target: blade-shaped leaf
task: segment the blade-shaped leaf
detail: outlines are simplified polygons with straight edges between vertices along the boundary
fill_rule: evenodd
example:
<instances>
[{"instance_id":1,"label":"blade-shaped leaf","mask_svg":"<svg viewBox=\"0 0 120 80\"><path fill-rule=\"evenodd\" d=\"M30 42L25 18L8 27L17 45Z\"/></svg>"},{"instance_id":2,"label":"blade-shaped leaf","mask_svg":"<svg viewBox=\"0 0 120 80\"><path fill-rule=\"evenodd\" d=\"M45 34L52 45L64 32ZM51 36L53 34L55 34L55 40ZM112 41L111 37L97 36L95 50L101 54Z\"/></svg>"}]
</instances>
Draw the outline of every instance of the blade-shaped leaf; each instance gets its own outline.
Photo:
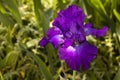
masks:
<instances>
[{"instance_id":1,"label":"blade-shaped leaf","mask_svg":"<svg viewBox=\"0 0 120 80\"><path fill-rule=\"evenodd\" d=\"M118 20L120 23L120 13L118 13L116 9L113 9L113 12L115 16Z\"/></svg>"},{"instance_id":2,"label":"blade-shaped leaf","mask_svg":"<svg viewBox=\"0 0 120 80\"><path fill-rule=\"evenodd\" d=\"M5 13L6 13L6 11L2 3L2 1L0 1L0 12Z\"/></svg>"},{"instance_id":3,"label":"blade-shaped leaf","mask_svg":"<svg viewBox=\"0 0 120 80\"><path fill-rule=\"evenodd\" d=\"M39 25L37 26L41 26L43 30L44 34L44 36L47 31L49 27L49 21L46 17L44 12L43 11L43 6L41 4L40 0L33 0L34 2L34 8L37 21Z\"/></svg>"},{"instance_id":4,"label":"blade-shaped leaf","mask_svg":"<svg viewBox=\"0 0 120 80\"><path fill-rule=\"evenodd\" d=\"M21 24L22 26L22 22L21 17L19 12L18 7L16 0L5 0L5 3L8 5L6 6L12 14L14 18L20 26Z\"/></svg>"},{"instance_id":5,"label":"blade-shaped leaf","mask_svg":"<svg viewBox=\"0 0 120 80\"><path fill-rule=\"evenodd\" d=\"M98 11L101 15L107 15L107 13L101 1L102 0L87 0L87 3L92 7Z\"/></svg>"},{"instance_id":6,"label":"blade-shaped leaf","mask_svg":"<svg viewBox=\"0 0 120 80\"><path fill-rule=\"evenodd\" d=\"M17 61L19 54L18 55L17 51L13 51L9 52L5 58L6 63L5 61L6 65L7 65L15 67L15 65Z\"/></svg>"},{"instance_id":7,"label":"blade-shaped leaf","mask_svg":"<svg viewBox=\"0 0 120 80\"><path fill-rule=\"evenodd\" d=\"M4 80L1 72L0 73L0 80Z\"/></svg>"},{"instance_id":8,"label":"blade-shaped leaf","mask_svg":"<svg viewBox=\"0 0 120 80\"><path fill-rule=\"evenodd\" d=\"M40 1L41 0L33 0L34 2L34 8L37 21L39 25L38 26L42 27L44 35L45 36L47 31L49 27L49 20L46 16L45 11L44 13L43 7ZM53 47L49 45L49 46L46 47L46 51L47 51L49 57L48 58L51 72L53 73L51 74L55 74L55 71L53 65L52 56L53 54L51 53L54 53L54 51ZM51 54L49 54L50 52Z\"/></svg>"},{"instance_id":9,"label":"blade-shaped leaf","mask_svg":"<svg viewBox=\"0 0 120 80\"><path fill-rule=\"evenodd\" d=\"M15 22L10 18L11 17L6 14L4 14L0 12L0 22L1 22L6 26L13 26Z\"/></svg>"}]
</instances>

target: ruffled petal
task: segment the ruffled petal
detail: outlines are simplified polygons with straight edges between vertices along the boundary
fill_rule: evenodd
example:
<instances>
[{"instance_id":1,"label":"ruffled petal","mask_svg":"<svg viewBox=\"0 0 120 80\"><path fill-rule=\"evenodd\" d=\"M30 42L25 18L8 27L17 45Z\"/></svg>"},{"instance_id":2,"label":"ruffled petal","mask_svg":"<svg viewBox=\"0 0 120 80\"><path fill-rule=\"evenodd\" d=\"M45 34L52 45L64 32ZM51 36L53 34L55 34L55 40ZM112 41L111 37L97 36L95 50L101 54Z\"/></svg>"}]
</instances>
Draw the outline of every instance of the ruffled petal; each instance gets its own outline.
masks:
<instances>
[{"instance_id":1,"label":"ruffled petal","mask_svg":"<svg viewBox=\"0 0 120 80\"><path fill-rule=\"evenodd\" d=\"M49 41L48 40L46 37L43 37L40 41L39 43L41 47L43 47L47 45Z\"/></svg>"},{"instance_id":2,"label":"ruffled petal","mask_svg":"<svg viewBox=\"0 0 120 80\"><path fill-rule=\"evenodd\" d=\"M79 54L80 57L78 57L82 59L81 64L82 62L82 68L85 70L89 69L90 65L90 64L97 56L98 51L97 47L96 47L88 42L87 41L83 43L75 49L77 49L77 52L75 53Z\"/></svg>"},{"instance_id":3,"label":"ruffled petal","mask_svg":"<svg viewBox=\"0 0 120 80\"><path fill-rule=\"evenodd\" d=\"M79 70L81 63L79 62L81 62L79 58L78 54L76 54L76 49L74 47L70 46L66 48L65 47L61 47L59 50L59 56L61 60L65 60L65 61L72 70L74 70L79 71Z\"/></svg>"},{"instance_id":4,"label":"ruffled petal","mask_svg":"<svg viewBox=\"0 0 120 80\"><path fill-rule=\"evenodd\" d=\"M76 27L76 26L80 28L81 26L82 28L85 19L85 15L83 10L76 5L71 5L73 6L70 6L66 9L59 12L58 17L54 20L53 25L60 28L61 29L63 33L69 31L72 27Z\"/></svg>"},{"instance_id":5,"label":"ruffled petal","mask_svg":"<svg viewBox=\"0 0 120 80\"><path fill-rule=\"evenodd\" d=\"M50 37L49 43L50 41L55 48L56 48L61 44L64 42L63 35L57 35L53 36L51 39Z\"/></svg>"},{"instance_id":6,"label":"ruffled petal","mask_svg":"<svg viewBox=\"0 0 120 80\"><path fill-rule=\"evenodd\" d=\"M108 28L109 27L105 26L101 29L96 29L89 27L88 27L84 29L86 33L86 35L93 35L97 37L101 37L106 35L108 30Z\"/></svg>"},{"instance_id":7,"label":"ruffled petal","mask_svg":"<svg viewBox=\"0 0 120 80\"><path fill-rule=\"evenodd\" d=\"M91 44L86 41L80 45L75 47L71 46L66 47L68 48L64 47L61 47L59 50L59 56L61 60L65 60L65 61L72 70L74 70L78 71L80 68L81 67L85 70L89 69L90 65L90 64L93 60L94 59L96 58L98 50L95 46Z\"/></svg>"},{"instance_id":8,"label":"ruffled petal","mask_svg":"<svg viewBox=\"0 0 120 80\"><path fill-rule=\"evenodd\" d=\"M73 22L69 19L62 17L58 17L54 20L53 25L59 28L62 32L63 33L64 33L70 30L70 26L71 27Z\"/></svg>"},{"instance_id":9,"label":"ruffled petal","mask_svg":"<svg viewBox=\"0 0 120 80\"><path fill-rule=\"evenodd\" d=\"M72 5L67 8L67 9L60 11L59 16L62 17L66 18L73 21L78 24L80 25L78 26L82 26L84 22L86 16L85 15L83 10L76 5Z\"/></svg>"}]
</instances>

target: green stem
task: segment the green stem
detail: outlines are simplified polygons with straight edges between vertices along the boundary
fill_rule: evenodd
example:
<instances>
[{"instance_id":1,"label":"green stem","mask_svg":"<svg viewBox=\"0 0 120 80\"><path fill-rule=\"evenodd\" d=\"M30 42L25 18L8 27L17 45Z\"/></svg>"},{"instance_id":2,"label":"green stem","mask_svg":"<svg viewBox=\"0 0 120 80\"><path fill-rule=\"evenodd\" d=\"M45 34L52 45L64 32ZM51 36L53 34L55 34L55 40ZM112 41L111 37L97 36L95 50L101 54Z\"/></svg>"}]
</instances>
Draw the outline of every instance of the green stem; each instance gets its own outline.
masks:
<instances>
[{"instance_id":1,"label":"green stem","mask_svg":"<svg viewBox=\"0 0 120 80\"><path fill-rule=\"evenodd\" d=\"M73 75L72 80L75 80L76 72L77 71L73 71Z\"/></svg>"}]
</instances>

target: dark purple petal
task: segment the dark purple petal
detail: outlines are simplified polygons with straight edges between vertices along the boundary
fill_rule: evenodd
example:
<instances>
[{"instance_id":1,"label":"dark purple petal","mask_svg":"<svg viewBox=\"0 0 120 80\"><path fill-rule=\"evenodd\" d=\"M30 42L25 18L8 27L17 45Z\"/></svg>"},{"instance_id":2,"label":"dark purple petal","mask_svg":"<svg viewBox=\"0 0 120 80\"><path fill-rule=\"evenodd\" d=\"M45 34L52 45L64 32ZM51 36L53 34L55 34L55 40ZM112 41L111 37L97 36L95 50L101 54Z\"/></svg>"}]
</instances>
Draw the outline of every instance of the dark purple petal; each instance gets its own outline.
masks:
<instances>
[{"instance_id":1,"label":"dark purple petal","mask_svg":"<svg viewBox=\"0 0 120 80\"><path fill-rule=\"evenodd\" d=\"M61 44L64 42L63 35L56 35L54 36L48 41L51 42L54 47L56 48Z\"/></svg>"},{"instance_id":2,"label":"dark purple petal","mask_svg":"<svg viewBox=\"0 0 120 80\"><path fill-rule=\"evenodd\" d=\"M82 60L81 62L82 64L82 68L85 70L89 69L90 65L90 64L97 56L98 51L97 47L96 47L88 42L87 41L83 43L78 47L77 48L77 52Z\"/></svg>"},{"instance_id":3,"label":"dark purple petal","mask_svg":"<svg viewBox=\"0 0 120 80\"><path fill-rule=\"evenodd\" d=\"M48 41L46 37L43 37L40 41L39 43L41 47L43 47L47 45L49 41Z\"/></svg>"},{"instance_id":4,"label":"dark purple petal","mask_svg":"<svg viewBox=\"0 0 120 80\"><path fill-rule=\"evenodd\" d=\"M105 26L101 29L95 29L90 27L86 28L85 29L86 35L93 35L97 37L101 37L106 35L108 30L108 28L109 27Z\"/></svg>"},{"instance_id":5,"label":"dark purple petal","mask_svg":"<svg viewBox=\"0 0 120 80\"><path fill-rule=\"evenodd\" d=\"M95 26L91 23L88 23L84 25L84 28L93 28Z\"/></svg>"},{"instance_id":6,"label":"dark purple petal","mask_svg":"<svg viewBox=\"0 0 120 80\"><path fill-rule=\"evenodd\" d=\"M76 27L80 27L78 28L82 27L85 19L85 15L82 9L80 8L76 5L71 5L73 6L69 6L67 9L60 11L58 17L54 20L53 25L60 28L61 29L63 33L69 31L73 26L73 28Z\"/></svg>"},{"instance_id":7,"label":"dark purple petal","mask_svg":"<svg viewBox=\"0 0 120 80\"><path fill-rule=\"evenodd\" d=\"M70 30L70 26L71 27L73 22L69 19L62 17L58 17L54 20L53 25L57 27L64 33Z\"/></svg>"},{"instance_id":8,"label":"dark purple petal","mask_svg":"<svg viewBox=\"0 0 120 80\"><path fill-rule=\"evenodd\" d=\"M83 28L80 28L76 35L76 39L77 38L79 42L82 42L86 40L86 35Z\"/></svg>"},{"instance_id":9,"label":"dark purple petal","mask_svg":"<svg viewBox=\"0 0 120 80\"><path fill-rule=\"evenodd\" d=\"M80 45L75 47L71 46L66 47L68 48L64 47L61 47L59 50L59 56L61 60L65 60L69 67L73 70L74 70L78 71L80 68L81 67L85 70L89 69L90 65L90 64L93 60L94 59L96 58L98 50L95 46L91 44L86 41L84 43L80 44Z\"/></svg>"},{"instance_id":10,"label":"dark purple petal","mask_svg":"<svg viewBox=\"0 0 120 80\"><path fill-rule=\"evenodd\" d=\"M78 28L75 27L73 27L69 29L71 30L65 33L65 37L68 39L71 39L73 41L77 41L82 42L86 40L86 35L83 28L76 29Z\"/></svg>"},{"instance_id":11,"label":"dark purple petal","mask_svg":"<svg viewBox=\"0 0 120 80\"><path fill-rule=\"evenodd\" d=\"M74 21L74 22L79 24L79 26L82 26L84 22L85 16L84 11L76 5L72 5L67 8L67 9L60 11L59 16L62 17L66 18L70 20Z\"/></svg>"},{"instance_id":12,"label":"dark purple petal","mask_svg":"<svg viewBox=\"0 0 120 80\"><path fill-rule=\"evenodd\" d=\"M66 47L68 47L74 44L74 43L75 42L70 39L65 39L63 46Z\"/></svg>"},{"instance_id":13,"label":"dark purple petal","mask_svg":"<svg viewBox=\"0 0 120 80\"><path fill-rule=\"evenodd\" d=\"M49 39L56 35L62 34L62 33L59 28L55 27L52 27L48 29L47 34L48 39Z\"/></svg>"}]
</instances>

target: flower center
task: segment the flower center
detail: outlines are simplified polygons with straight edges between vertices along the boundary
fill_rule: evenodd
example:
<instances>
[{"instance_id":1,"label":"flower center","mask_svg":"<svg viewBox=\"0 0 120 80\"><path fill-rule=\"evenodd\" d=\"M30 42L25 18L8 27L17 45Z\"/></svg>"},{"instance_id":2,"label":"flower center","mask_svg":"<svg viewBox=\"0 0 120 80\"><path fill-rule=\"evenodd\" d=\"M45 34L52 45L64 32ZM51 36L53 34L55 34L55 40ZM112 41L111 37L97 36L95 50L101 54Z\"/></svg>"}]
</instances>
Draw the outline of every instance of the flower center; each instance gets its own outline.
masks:
<instances>
[{"instance_id":1,"label":"flower center","mask_svg":"<svg viewBox=\"0 0 120 80\"><path fill-rule=\"evenodd\" d=\"M81 43L77 40L75 40L74 44L75 46L79 46L80 44Z\"/></svg>"}]
</instances>

